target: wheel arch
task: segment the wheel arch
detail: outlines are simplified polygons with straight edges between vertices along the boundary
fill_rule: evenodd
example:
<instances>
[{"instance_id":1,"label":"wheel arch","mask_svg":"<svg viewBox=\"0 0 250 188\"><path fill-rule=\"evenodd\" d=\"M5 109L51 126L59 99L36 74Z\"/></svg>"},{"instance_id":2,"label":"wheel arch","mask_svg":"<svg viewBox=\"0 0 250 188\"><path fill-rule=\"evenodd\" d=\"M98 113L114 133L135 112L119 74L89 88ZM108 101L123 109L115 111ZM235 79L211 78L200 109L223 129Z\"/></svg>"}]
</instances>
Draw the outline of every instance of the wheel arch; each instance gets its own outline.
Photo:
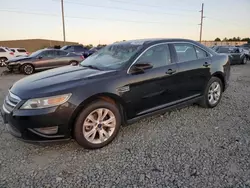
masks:
<instances>
[{"instance_id":1,"label":"wheel arch","mask_svg":"<svg viewBox=\"0 0 250 188\"><path fill-rule=\"evenodd\" d=\"M224 74L221 72L216 72L212 74L213 77L217 77L218 78L222 81L223 87L223 93L225 90L225 81Z\"/></svg>"},{"instance_id":2,"label":"wheel arch","mask_svg":"<svg viewBox=\"0 0 250 188\"><path fill-rule=\"evenodd\" d=\"M110 103L117 105L118 108L121 114L122 122L123 125L126 124L126 107L125 103L120 96L117 95L112 93L100 93L93 95L86 99L79 105L78 106L74 111L71 117L71 119L69 123L70 129L71 129L71 133L73 133L74 129L74 125L77 118L79 114L84 108L84 107L97 100L103 100ZM72 135L73 137L73 134L71 134Z\"/></svg>"}]
</instances>

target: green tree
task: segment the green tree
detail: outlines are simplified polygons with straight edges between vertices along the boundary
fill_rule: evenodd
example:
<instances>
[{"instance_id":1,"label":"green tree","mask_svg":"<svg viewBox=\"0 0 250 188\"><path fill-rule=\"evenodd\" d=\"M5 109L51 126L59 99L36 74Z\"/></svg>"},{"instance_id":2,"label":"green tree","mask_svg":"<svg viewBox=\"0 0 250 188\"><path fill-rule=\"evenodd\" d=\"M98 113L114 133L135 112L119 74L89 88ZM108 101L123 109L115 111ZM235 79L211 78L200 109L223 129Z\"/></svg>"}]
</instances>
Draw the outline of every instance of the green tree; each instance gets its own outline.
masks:
<instances>
[{"instance_id":1,"label":"green tree","mask_svg":"<svg viewBox=\"0 0 250 188\"><path fill-rule=\"evenodd\" d=\"M89 44L85 46L85 47L89 49L93 48L93 44Z\"/></svg>"},{"instance_id":2,"label":"green tree","mask_svg":"<svg viewBox=\"0 0 250 188\"><path fill-rule=\"evenodd\" d=\"M228 39L226 37L222 40L224 41L228 41Z\"/></svg>"},{"instance_id":3,"label":"green tree","mask_svg":"<svg viewBox=\"0 0 250 188\"><path fill-rule=\"evenodd\" d=\"M217 37L214 41L221 41L221 39Z\"/></svg>"}]
</instances>

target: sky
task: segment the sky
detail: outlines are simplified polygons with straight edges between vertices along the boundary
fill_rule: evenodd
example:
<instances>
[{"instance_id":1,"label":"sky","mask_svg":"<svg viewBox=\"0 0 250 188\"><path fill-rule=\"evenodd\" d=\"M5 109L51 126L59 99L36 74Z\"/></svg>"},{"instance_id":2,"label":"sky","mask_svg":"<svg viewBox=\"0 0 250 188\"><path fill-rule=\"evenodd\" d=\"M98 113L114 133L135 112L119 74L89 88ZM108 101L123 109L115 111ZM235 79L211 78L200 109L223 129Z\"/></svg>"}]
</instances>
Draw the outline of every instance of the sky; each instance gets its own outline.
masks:
<instances>
[{"instance_id":1,"label":"sky","mask_svg":"<svg viewBox=\"0 0 250 188\"><path fill-rule=\"evenodd\" d=\"M66 31L66 41L78 42L84 44L108 44L117 41L133 39L152 38L186 38L195 40L199 40L200 27L199 25L201 18L200 12L202 3L204 3L204 15L203 40L213 40L217 37L221 38L240 37L250 37L250 0L153 0L64 0L65 23ZM61 0L0 0L0 13L1 21L0 40L35 39L63 40L63 35L61 11Z\"/></svg>"}]
</instances>

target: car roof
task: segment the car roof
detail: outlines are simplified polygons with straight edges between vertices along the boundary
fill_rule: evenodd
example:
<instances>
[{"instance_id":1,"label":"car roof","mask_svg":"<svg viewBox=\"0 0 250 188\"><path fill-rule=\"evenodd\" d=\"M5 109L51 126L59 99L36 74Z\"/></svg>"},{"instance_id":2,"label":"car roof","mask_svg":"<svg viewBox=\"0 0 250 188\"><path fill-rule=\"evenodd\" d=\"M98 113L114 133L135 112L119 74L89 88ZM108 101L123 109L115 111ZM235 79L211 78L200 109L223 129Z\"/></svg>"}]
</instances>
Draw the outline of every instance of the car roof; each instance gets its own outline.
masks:
<instances>
[{"instance_id":1,"label":"car roof","mask_svg":"<svg viewBox=\"0 0 250 188\"><path fill-rule=\"evenodd\" d=\"M150 38L148 39L142 39L130 40L118 42L113 43L115 44L120 43L132 43L137 44L148 45L160 43L169 42L189 42L201 44L197 42L189 39L173 38Z\"/></svg>"},{"instance_id":2,"label":"car roof","mask_svg":"<svg viewBox=\"0 0 250 188\"><path fill-rule=\"evenodd\" d=\"M24 49L25 51L25 48L9 48L12 49Z\"/></svg>"}]
</instances>

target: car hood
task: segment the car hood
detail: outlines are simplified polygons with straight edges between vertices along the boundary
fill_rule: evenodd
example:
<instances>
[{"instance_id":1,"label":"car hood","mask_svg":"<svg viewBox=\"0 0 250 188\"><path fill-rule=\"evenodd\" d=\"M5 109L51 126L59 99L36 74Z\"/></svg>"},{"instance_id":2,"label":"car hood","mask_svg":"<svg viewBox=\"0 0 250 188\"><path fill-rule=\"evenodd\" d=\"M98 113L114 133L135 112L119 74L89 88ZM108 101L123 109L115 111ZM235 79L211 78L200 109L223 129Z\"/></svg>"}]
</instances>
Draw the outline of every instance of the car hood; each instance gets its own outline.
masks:
<instances>
[{"instance_id":1,"label":"car hood","mask_svg":"<svg viewBox=\"0 0 250 188\"><path fill-rule=\"evenodd\" d=\"M7 62L12 62L25 61L33 59L32 58L28 56L20 56L22 57L17 57L13 58Z\"/></svg>"},{"instance_id":2,"label":"car hood","mask_svg":"<svg viewBox=\"0 0 250 188\"><path fill-rule=\"evenodd\" d=\"M72 88L80 87L88 81L102 77L105 75L116 72L115 70L101 71L102 70L91 69L86 67L76 66L64 66L64 67L53 69L32 75L24 78L18 81L12 86L10 91L18 96L22 99L26 99L30 98L39 97L51 96L63 91L72 91Z\"/></svg>"}]
</instances>

